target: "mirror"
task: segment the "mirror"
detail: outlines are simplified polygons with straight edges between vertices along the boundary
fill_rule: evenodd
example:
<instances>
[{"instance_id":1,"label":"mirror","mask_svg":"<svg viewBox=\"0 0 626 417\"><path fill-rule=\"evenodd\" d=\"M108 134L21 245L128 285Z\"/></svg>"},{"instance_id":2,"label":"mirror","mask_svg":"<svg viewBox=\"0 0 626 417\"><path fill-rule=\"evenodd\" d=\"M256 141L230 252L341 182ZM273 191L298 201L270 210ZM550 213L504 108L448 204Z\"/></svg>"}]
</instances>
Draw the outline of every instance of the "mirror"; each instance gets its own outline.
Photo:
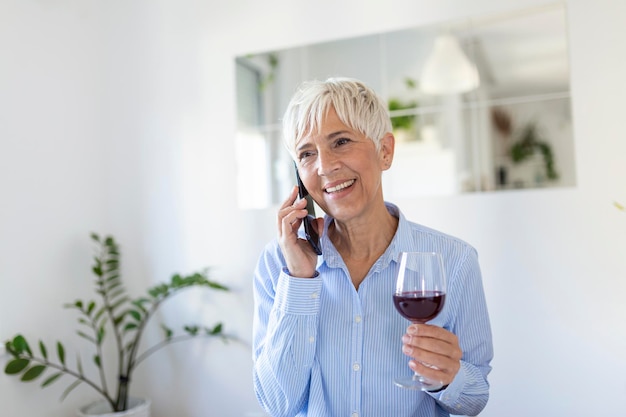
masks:
<instances>
[{"instance_id":1,"label":"mirror","mask_svg":"<svg viewBox=\"0 0 626 417\"><path fill-rule=\"evenodd\" d=\"M418 27L236 57L237 105L237 151L240 203L242 208L262 208L281 202L294 184L290 158L282 145L280 119L295 88L304 80L343 76L358 78L366 82L387 100L397 144L393 167L383 174L385 198L390 200L428 195L449 195L471 192L485 192L534 188L575 186L574 147L571 113L566 15L563 5L558 5L509 14L425 27Z\"/></svg>"}]
</instances>

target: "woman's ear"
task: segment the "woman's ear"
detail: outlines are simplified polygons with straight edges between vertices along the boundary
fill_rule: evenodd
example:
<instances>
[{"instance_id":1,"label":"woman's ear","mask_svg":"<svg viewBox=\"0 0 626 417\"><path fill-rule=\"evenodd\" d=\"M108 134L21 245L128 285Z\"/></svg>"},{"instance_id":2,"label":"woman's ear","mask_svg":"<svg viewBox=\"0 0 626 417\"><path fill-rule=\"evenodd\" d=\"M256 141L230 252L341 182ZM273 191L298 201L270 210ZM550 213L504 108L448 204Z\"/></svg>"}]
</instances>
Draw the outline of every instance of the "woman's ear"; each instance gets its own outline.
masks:
<instances>
[{"instance_id":1,"label":"woman's ear","mask_svg":"<svg viewBox=\"0 0 626 417\"><path fill-rule=\"evenodd\" d=\"M386 170L390 168L392 164L393 160L395 145L395 139L392 133L388 132L381 138L380 143L380 152L381 166L382 170Z\"/></svg>"}]
</instances>

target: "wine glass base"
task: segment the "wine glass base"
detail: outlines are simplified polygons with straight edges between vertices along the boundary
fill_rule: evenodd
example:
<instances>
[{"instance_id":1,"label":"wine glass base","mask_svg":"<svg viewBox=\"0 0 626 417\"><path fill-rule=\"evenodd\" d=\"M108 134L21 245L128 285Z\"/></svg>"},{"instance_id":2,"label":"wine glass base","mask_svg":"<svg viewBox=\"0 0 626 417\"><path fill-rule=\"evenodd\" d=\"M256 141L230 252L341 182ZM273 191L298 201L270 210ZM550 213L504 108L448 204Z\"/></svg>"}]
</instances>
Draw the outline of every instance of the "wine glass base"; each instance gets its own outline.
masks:
<instances>
[{"instance_id":1,"label":"wine glass base","mask_svg":"<svg viewBox=\"0 0 626 417\"><path fill-rule=\"evenodd\" d=\"M394 384L399 387L407 389L426 391L434 391L439 389L443 387L443 383L439 381L431 380L427 378L417 375L412 377L408 377L398 378L394 379Z\"/></svg>"}]
</instances>

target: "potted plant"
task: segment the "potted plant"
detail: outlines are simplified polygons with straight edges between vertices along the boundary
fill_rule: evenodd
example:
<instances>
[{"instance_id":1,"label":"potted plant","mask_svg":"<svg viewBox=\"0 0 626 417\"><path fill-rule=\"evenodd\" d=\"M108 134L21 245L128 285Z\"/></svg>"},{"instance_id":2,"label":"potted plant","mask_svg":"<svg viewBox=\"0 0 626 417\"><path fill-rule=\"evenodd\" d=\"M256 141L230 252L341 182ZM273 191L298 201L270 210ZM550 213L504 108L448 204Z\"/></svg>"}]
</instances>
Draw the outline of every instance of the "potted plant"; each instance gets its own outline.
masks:
<instances>
[{"instance_id":1,"label":"potted plant","mask_svg":"<svg viewBox=\"0 0 626 417\"><path fill-rule=\"evenodd\" d=\"M90 238L97 244L92 271L95 276L95 292L100 300L78 300L64 306L77 311L79 327L77 334L92 345L95 352L90 362L97 368L97 378L88 377L83 371L82 361L77 355L76 366L70 366L66 358L65 345L59 341L56 345L56 354L52 355L44 341L39 341L37 350L20 334L5 342L7 352L12 356L5 368L5 373L11 375L21 375L21 380L27 382L43 377L46 370L51 370L40 386L45 387L57 381L64 375L74 379L61 396L61 401L75 388L82 383L89 385L102 397L100 403L81 408L79 415L96 415L108 412L126 412L136 406L140 416L148 416L149 400L139 401L129 396L134 372L139 364L156 351L170 344L199 336L220 337L224 342L234 338L224 335L221 322L209 328L197 326L185 326L182 333L175 335L173 330L161 324L165 336L162 341L140 352L140 343L148 322L162 303L185 288L204 287L221 291L228 291L227 287L209 279L206 271L184 276L175 274L169 283L163 283L148 289L146 296L132 299L126 294L121 277L119 247L114 238L110 236L103 238L93 233ZM116 383L111 386L107 383L103 353L103 345L108 336L113 337L117 354ZM119 413L128 416L133 414Z\"/></svg>"}]
</instances>

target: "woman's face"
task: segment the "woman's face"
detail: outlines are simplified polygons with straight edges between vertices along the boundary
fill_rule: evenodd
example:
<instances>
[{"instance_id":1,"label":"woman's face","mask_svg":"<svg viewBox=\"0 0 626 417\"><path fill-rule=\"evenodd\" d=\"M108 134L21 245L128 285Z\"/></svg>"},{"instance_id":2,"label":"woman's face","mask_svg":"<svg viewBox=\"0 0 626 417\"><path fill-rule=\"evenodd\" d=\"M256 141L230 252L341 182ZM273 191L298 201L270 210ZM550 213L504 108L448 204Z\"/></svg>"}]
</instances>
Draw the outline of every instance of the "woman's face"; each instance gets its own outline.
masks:
<instances>
[{"instance_id":1,"label":"woman's face","mask_svg":"<svg viewBox=\"0 0 626 417\"><path fill-rule=\"evenodd\" d=\"M331 108L321 124L320 130L302 138L296 145L296 159L300 175L305 186L318 205L327 213L339 221L344 222L357 218L367 212L368 208L377 206L374 203L383 201L382 188L382 171L388 169L393 157L394 137L388 133L381 141L380 150L377 151L374 142L362 134L351 129L341 122L334 109Z\"/></svg>"}]
</instances>

